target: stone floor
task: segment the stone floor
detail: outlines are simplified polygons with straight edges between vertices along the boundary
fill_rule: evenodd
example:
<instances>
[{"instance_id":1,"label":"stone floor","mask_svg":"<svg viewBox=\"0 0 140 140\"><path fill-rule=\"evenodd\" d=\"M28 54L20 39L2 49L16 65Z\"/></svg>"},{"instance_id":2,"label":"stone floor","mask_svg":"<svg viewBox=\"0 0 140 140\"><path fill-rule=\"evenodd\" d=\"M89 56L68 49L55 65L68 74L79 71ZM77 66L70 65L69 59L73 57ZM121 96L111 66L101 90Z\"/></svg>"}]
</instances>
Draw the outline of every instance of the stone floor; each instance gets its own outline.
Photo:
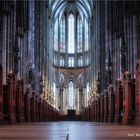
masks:
<instances>
[{"instance_id":1,"label":"stone floor","mask_svg":"<svg viewBox=\"0 0 140 140\"><path fill-rule=\"evenodd\" d=\"M39 123L11 125L1 125L0 128L0 140L116 140L120 139L121 140L125 140L132 139L132 140L136 139L140 140L140 127L132 126L119 125L103 123L85 122L71 122L67 121L69 122L55 122Z\"/></svg>"}]
</instances>

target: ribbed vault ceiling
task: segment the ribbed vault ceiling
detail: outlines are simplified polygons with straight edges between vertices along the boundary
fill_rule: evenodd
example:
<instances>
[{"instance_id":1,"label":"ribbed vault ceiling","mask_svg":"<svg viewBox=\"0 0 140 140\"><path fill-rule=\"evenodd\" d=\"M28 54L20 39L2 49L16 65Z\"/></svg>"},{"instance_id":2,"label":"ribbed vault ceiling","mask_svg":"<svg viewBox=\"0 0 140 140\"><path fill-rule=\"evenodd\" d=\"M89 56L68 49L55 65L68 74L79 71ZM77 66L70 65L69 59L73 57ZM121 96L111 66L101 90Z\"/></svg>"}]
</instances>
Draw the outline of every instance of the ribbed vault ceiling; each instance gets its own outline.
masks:
<instances>
[{"instance_id":1,"label":"ribbed vault ceiling","mask_svg":"<svg viewBox=\"0 0 140 140\"><path fill-rule=\"evenodd\" d=\"M71 7L75 8L76 7L81 15L84 15L88 20L91 16L92 1L94 0L50 0L49 3L49 4L51 11L50 10L52 18L55 20L58 15L58 14L62 14L65 9L67 8L71 8Z\"/></svg>"}]
</instances>

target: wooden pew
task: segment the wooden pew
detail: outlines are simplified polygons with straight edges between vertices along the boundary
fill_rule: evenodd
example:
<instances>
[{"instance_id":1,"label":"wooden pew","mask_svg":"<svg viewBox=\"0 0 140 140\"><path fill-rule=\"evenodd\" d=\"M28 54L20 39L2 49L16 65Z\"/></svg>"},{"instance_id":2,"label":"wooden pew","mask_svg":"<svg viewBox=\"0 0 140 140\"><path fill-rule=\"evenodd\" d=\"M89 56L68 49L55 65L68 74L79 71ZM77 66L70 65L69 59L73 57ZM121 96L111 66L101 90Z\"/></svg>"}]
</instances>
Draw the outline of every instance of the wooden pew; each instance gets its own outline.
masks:
<instances>
[{"instance_id":1,"label":"wooden pew","mask_svg":"<svg viewBox=\"0 0 140 140\"><path fill-rule=\"evenodd\" d=\"M123 85L124 86L123 91L124 89L123 94L124 94L123 97L123 111L124 109L123 119L122 123L125 124L131 124L132 122L132 93L133 95L132 80L131 75L127 70L124 74Z\"/></svg>"},{"instance_id":2,"label":"wooden pew","mask_svg":"<svg viewBox=\"0 0 140 140\"><path fill-rule=\"evenodd\" d=\"M0 124L3 123L3 79L2 70L2 66L0 64Z\"/></svg>"},{"instance_id":3,"label":"wooden pew","mask_svg":"<svg viewBox=\"0 0 140 140\"><path fill-rule=\"evenodd\" d=\"M137 62L136 69L136 88L135 103L135 123L136 125L140 125L140 58Z\"/></svg>"}]
</instances>

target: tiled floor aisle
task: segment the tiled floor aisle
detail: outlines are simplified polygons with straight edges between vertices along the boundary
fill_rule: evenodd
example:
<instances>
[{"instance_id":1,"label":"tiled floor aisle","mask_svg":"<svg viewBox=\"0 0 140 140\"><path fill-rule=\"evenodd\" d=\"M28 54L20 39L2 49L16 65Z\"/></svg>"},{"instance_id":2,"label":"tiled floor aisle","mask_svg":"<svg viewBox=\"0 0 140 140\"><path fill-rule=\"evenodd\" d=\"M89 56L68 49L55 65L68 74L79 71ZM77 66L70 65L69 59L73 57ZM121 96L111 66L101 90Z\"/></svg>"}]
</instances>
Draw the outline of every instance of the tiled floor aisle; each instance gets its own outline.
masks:
<instances>
[{"instance_id":1,"label":"tiled floor aisle","mask_svg":"<svg viewBox=\"0 0 140 140\"><path fill-rule=\"evenodd\" d=\"M132 140L136 139L140 140L140 127L130 126L126 126L103 123L85 122L49 122L47 123L38 123L30 124L14 125L10 125L0 126L0 140L116 140L120 139L121 140L125 140L132 139Z\"/></svg>"}]
</instances>

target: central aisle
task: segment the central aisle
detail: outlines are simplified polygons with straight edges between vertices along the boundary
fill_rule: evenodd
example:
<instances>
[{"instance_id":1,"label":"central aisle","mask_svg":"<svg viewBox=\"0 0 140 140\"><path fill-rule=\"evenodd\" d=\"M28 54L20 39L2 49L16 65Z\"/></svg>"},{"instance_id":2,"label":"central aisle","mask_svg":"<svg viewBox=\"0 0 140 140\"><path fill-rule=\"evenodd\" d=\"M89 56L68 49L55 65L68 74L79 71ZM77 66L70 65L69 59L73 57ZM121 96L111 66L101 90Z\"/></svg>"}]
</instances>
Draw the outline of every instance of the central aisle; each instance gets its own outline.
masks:
<instances>
[{"instance_id":1,"label":"central aisle","mask_svg":"<svg viewBox=\"0 0 140 140\"><path fill-rule=\"evenodd\" d=\"M103 123L85 122L47 122L45 123L40 123L16 125L6 125L0 126L0 140L48 140L109 140L107 139L113 140L118 139L123 140L130 139L134 140L135 139L140 139L140 127L132 126L126 126Z\"/></svg>"}]
</instances>

